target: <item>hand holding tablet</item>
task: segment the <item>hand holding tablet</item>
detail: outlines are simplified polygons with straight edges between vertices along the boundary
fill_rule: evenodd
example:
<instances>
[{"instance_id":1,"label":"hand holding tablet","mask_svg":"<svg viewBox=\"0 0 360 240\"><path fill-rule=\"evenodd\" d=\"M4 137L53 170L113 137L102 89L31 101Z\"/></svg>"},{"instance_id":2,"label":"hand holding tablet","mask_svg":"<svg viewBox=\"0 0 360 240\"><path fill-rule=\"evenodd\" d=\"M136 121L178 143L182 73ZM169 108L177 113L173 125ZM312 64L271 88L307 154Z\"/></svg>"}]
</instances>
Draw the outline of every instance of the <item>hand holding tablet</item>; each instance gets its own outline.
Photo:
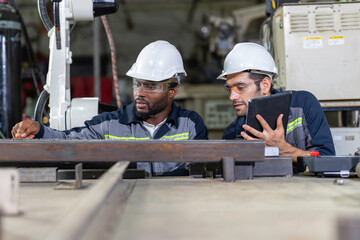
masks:
<instances>
[{"instance_id":1,"label":"hand holding tablet","mask_svg":"<svg viewBox=\"0 0 360 240\"><path fill-rule=\"evenodd\" d=\"M284 128L285 135L286 134L286 130L289 112L290 108L291 96L292 93L290 92L285 92L274 94L274 95L250 99L249 102L247 111L246 124L255 129L261 132L264 130L258 120L256 119L256 115L260 114L272 129L275 130L276 126L277 119L280 114L284 114L282 119ZM256 137L247 131L246 132L250 137Z\"/></svg>"}]
</instances>

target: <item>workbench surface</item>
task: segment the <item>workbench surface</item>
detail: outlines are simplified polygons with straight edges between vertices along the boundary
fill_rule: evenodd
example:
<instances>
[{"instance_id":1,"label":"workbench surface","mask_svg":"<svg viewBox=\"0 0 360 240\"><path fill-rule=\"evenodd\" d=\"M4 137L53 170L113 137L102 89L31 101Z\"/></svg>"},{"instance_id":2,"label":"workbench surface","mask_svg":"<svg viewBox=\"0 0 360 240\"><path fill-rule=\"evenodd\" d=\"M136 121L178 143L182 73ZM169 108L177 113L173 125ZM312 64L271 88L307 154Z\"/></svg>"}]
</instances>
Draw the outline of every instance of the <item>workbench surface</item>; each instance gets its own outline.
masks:
<instances>
[{"instance_id":1,"label":"workbench surface","mask_svg":"<svg viewBox=\"0 0 360 240\"><path fill-rule=\"evenodd\" d=\"M104 239L274 239L316 239L333 240L338 239L338 222L340 218L349 217L360 218L360 182L358 178L343 179L343 185L334 183L334 178L322 178L311 176L298 176L290 178L259 178L251 180L241 180L231 183L224 182L220 179L192 179L184 177L170 177L128 180L123 180L116 188L129 186L129 198L118 201L120 197L116 196L116 189L108 198L103 210L98 212L98 221L106 225L97 233ZM41 239L68 214L89 189L77 190L54 190L54 184L46 183L20 184L20 208L23 214L13 217L2 217L2 240L15 239ZM99 236L85 234L87 239L97 239ZM109 208L112 214L109 218ZM93 225L102 226L93 222Z\"/></svg>"}]
</instances>

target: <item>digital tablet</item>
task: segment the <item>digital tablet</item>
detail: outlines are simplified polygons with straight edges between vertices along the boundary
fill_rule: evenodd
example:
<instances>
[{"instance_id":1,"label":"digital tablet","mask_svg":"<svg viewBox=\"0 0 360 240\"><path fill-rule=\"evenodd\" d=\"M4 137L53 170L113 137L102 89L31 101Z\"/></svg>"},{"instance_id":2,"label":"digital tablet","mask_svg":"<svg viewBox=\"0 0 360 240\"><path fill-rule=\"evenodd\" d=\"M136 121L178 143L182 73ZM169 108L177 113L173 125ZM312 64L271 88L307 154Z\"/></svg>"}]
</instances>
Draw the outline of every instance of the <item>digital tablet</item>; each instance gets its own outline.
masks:
<instances>
[{"instance_id":1,"label":"digital tablet","mask_svg":"<svg viewBox=\"0 0 360 240\"><path fill-rule=\"evenodd\" d=\"M291 91L279 93L269 96L262 97L251 99L249 100L248 105L246 120L246 124L261 132L264 130L258 120L256 119L256 115L259 114L262 116L273 130L276 128L277 117L281 114L283 114L283 119L282 119L285 132L286 136L286 131L291 99ZM244 131L250 136L255 137L250 132Z\"/></svg>"}]
</instances>

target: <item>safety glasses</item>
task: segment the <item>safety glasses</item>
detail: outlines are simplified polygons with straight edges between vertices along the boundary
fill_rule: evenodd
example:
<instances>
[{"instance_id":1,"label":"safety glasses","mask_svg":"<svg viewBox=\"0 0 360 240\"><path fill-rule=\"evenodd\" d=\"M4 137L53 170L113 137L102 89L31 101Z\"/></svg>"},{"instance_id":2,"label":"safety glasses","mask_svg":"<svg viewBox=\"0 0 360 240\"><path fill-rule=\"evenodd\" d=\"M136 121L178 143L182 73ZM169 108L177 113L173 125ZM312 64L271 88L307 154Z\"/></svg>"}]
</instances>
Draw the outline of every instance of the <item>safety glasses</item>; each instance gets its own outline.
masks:
<instances>
[{"instance_id":1,"label":"safety glasses","mask_svg":"<svg viewBox=\"0 0 360 240\"><path fill-rule=\"evenodd\" d=\"M141 87L145 93L162 93L171 89L175 88L178 84L177 82L174 82L170 80L160 81L162 82L148 81L136 79L134 77L132 87L135 92L140 91Z\"/></svg>"},{"instance_id":2,"label":"safety glasses","mask_svg":"<svg viewBox=\"0 0 360 240\"><path fill-rule=\"evenodd\" d=\"M238 94L242 94L246 92L249 85L250 86L252 84L257 82L261 80L253 80L253 81L246 83L241 83L235 84L235 85L231 87L227 85L224 85L225 92L231 95L231 92L234 91Z\"/></svg>"}]
</instances>

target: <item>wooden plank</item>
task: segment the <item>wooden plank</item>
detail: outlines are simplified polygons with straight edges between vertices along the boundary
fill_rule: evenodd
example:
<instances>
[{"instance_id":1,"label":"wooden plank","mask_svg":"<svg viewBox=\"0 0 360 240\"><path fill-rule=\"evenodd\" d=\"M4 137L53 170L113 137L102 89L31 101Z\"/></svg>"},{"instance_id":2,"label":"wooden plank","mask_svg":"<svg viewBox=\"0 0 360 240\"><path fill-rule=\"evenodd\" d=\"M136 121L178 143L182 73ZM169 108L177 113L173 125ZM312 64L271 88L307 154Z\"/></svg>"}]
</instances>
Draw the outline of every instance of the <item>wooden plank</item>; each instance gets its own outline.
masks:
<instances>
[{"instance_id":1,"label":"wooden plank","mask_svg":"<svg viewBox=\"0 0 360 240\"><path fill-rule=\"evenodd\" d=\"M136 162L140 161L159 162L213 162L220 161L224 157L233 157L235 161L263 161L265 145L263 141L247 141L235 140L227 141L223 140L211 141L204 140L184 141L170 141L166 142L158 140L144 141L114 141L92 140L6 140L0 142L0 165L7 163L28 162L33 164L41 162L98 162L102 161L106 162L131 161Z\"/></svg>"}]
</instances>

